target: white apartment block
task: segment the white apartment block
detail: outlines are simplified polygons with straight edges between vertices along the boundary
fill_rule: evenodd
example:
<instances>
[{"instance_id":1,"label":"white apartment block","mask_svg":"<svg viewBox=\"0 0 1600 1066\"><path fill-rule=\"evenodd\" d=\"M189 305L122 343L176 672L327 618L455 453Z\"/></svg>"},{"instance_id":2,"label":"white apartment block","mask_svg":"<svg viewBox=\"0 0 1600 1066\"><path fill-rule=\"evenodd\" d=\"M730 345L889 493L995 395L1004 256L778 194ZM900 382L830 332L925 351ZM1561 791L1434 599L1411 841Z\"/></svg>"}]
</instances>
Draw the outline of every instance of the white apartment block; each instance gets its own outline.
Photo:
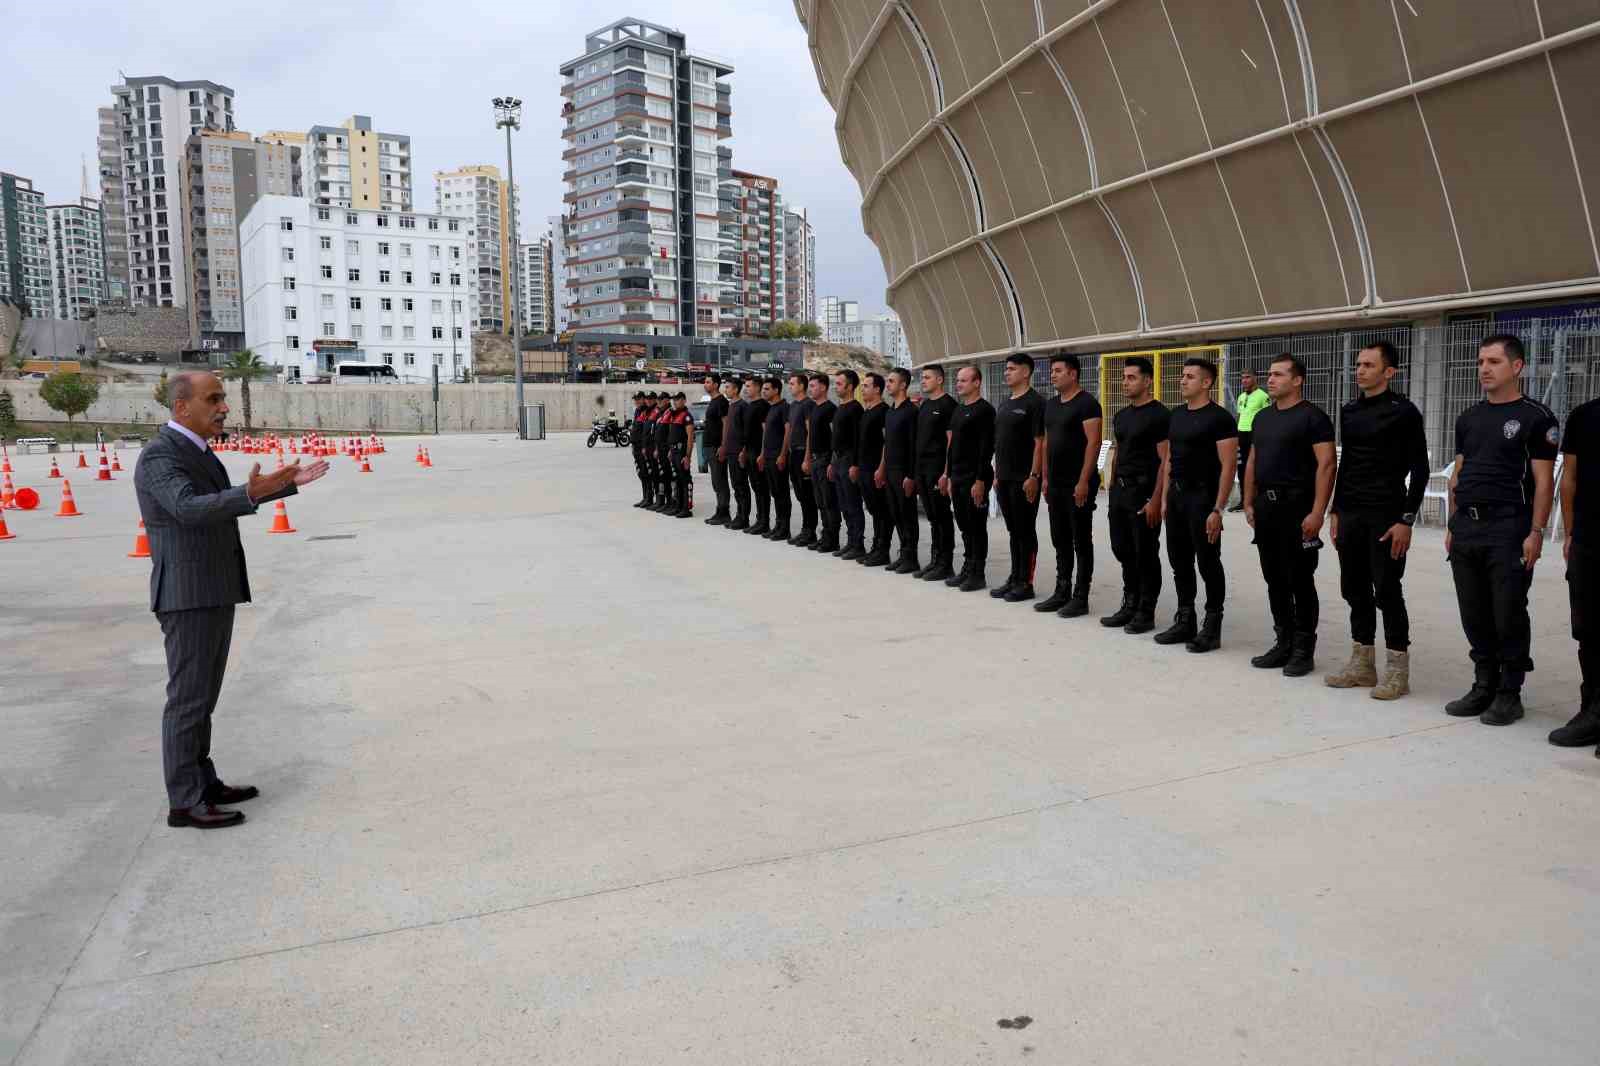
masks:
<instances>
[{"instance_id":1,"label":"white apartment block","mask_svg":"<svg viewBox=\"0 0 1600 1066\"><path fill-rule=\"evenodd\" d=\"M860 320L859 302L855 300L848 300L832 296L821 297L822 318L817 323L824 327L832 325L856 322Z\"/></svg>"},{"instance_id":2,"label":"white apartment block","mask_svg":"<svg viewBox=\"0 0 1600 1066\"><path fill-rule=\"evenodd\" d=\"M552 284L553 264L553 239L548 233L531 242L522 244L520 252L519 281L523 333L530 335L539 335L555 332L554 291Z\"/></svg>"},{"instance_id":3,"label":"white apartment block","mask_svg":"<svg viewBox=\"0 0 1600 1066\"><path fill-rule=\"evenodd\" d=\"M876 352L896 366L910 367L910 356L904 340L904 334L898 315L888 314L877 318L830 323L824 327L824 339L830 343L863 347Z\"/></svg>"},{"instance_id":4,"label":"white apartment block","mask_svg":"<svg viewBox=\"0 0 1600 1066\"><path fill-rule=\"evenodd\" d=\"M127 299L139 305L187 307L190 299L182 199L189 138L205 130L234 130L234 90L209 81L181 81L155 76L130 78L110 89L116 101L111 109L100 109L99 155L102 190L101 202L107 218L108 262L115 282L125 282Z\"/></svg>"},{"instance_id":5,"label":"white apartment block","mask_svg":"<svg viewBox=\"0 0 1600 1066\"><path fill-rule=\"evenodd\" d=\"M106 300L105 258L101 211L97 200L84 196L78 203L48 206L50 260L53 274L54 317L65 320L83 320L94 317L95 307Z\"/></svg>"},{"instance_id":6,"label":"white apartment block","mask_svg":"<svg viewBox=\"0 0 1600 1066\"><path fill-rule=\"evenodd\" d=\"M785 298L784 319L802 323L816 323L818 319L816 284L816 253L814 229L809 222L807 209L803 208L785 210L783 231L785 272Z\"/></svg>"},{"instance_id":7,"label":"white apartment block","mask_svg":"<svg viewBox=\"0 0 1600 1066\"><path fill-rule=\"evenodd\" d=\"M553 311L553 322L550 331L558 334L566 331L570 324L570 308L567 283L567 244L561 237L563 222L562 216L549 216L546 220L550 228L551 239L550 262L550 301Z\"/></svg>"},{"instance_id":8,"label":"white apartment block","mask_svg":"<svg viewBox=\"0 0 1600 1066\"><path fill-rule=\"evenodd\" d=\"M437 212L466 220L467 248L473 292L472 331L510 332L513 276L512 266L511 221L521 203L516 190L507 198L505 181L496 165L474 165L434 173Z\"/></svg>"},{"instance_id":9,"label":"white apartment block","mask_svg":"<svg viewBox=\"0 0 1600 1066\"><path fill-rule=\"evenodd\" d=\"M360 210L411 211L413 207L412 156L410 138L406 135L373 131L371 116L354 115L338 126L313 126L306 136L302 161L304 194L319 204Z\"/></svg>"},{"instance_id":10,"label":"white apartment block","mask_svg":"<svg viewBox=\"0 0 1600 1066\"><path fill-rule=\"evenodd\" d=\"M7 173L0 173L0 292L18 303L27 302L31 317L50 318L55 314L54 286L47 210L42 193L34 189L32 180Z\"/></svg>"},{"instance_id":11,"label":"white apartment block","mask_svg":"<svg viewBox=\"0 0 1600 1066\"><path fill-rule=\"evenodd\" d=\"M266 363L282 368L286 378L333 376L341 363L391 364L402 380L427 381L436 365L441 380L454 380L472 368L465 221L454 217L323 206L301 198L270 195L259 198L240 226L246 342Z\"/></svg>"}]
</instances>

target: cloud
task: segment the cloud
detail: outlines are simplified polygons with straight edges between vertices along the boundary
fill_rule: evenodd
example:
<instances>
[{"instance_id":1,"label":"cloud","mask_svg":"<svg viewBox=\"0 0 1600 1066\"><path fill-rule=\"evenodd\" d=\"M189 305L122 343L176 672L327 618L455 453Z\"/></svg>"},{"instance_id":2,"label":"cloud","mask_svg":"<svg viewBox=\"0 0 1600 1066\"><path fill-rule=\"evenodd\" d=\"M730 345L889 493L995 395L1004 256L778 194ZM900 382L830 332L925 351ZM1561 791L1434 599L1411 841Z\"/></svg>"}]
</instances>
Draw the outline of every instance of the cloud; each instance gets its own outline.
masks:
<instances>
[{"instance_id":1,"label":"cloud","mask_svg":"<svg viewBox=\"0 0 1600 1066\"><path fill-rule=\"evenodd\" d=\"M818 294L859 298L867 315L884 309L882 260L862 230L859 187L840 161L831 109L818 88L804 33L790 0L732 3L666 0L620 6L562 0L528 3L290 2L274 7L220 0L203 11L181 5L94 5L70 2L29 8L29 18L9 21L8 65L0 92L6 132L0 168L31 178L53 203L78 195L80 158L88 161L92 196L96 194L96 108L108 105L119 73L209 79L235 89L237 122L251 133L337 123L354 113L370 115L377 129L411 135L417 168L415 199L419 210L435 207L432 172L473 163L504 163L504 139L494 127L490 98L509 92L524 100L523 130L515 138L516 172L523 199L522 233L538 232L562 207L559 64L582 54L584 34L619 18L635 16L683 30L691 48L732 64L733 166L778 178L786 203L807 207L818 236Z\"/></svg>"}]
</instances>

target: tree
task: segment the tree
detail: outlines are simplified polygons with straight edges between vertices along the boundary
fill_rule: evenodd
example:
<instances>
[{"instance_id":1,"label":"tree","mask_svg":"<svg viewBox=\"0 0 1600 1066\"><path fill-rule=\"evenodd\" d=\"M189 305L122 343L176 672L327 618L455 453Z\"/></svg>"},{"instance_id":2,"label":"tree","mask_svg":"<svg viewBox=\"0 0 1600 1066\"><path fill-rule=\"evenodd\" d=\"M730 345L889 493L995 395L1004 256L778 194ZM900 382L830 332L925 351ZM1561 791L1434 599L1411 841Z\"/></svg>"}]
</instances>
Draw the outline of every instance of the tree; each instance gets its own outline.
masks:
<instances>
[{"instance_id":1,"label":"tree","mask_svg":"<svg viewBox=\"0 0 1600 1066\"><path fill-rule=\"evenodd\" d=\"M822 335L822 331L819 325L814 322L806 322L799 325L800 337L806 339L815 340L820 339Z\"/></svg>"},{"instance_id":2,"label":"tree","mask_svg":"<svg viewBox=\"0 0 1600 1066\"><path fill-rule=\"evenodd\" d=\"M230 361L222 368L225 377L237 380L241 383L241 402L244 424L246 431L252 429L252 408L250 386L252 380L270 373L272 369L247 348L234 354Z\"/></svg>"},{"instance_id":3,"label":"tree","mask_svg":"<svg viewBox=\"0 0 1600 1066\"><path fill-rule=\"evenodd\" d=\"M72 426L73 419L87 410L98 399L99 387L97 383L79 373L57 372L45 378L40 387L40 396L49 407L66 415L69 425L69 431L75 441L75 430Z\"/></svg>"},{"instance_id":4,"label":"tree","mask_svg":"<svg viewBox=\"0 0 1600 1066\"><path fill-rule=\"evenodd\" d=\"M780 320L774 324L771 335L772 339L786 340L799 338L800 334L800 328L799 324L790 320Z\"/></svg>"},{"instance_id":5,"label":"tree","mask_svg":"<svg viewBox=\"0 0 1600 1066\"><path fill-rule=\"evenodd\" d=\"M153 389L153 395L156 401L164 407L170 407L169 390L169 378L166 370L162 370L159 380Z\"/></svg>"},{"instance_id":6,"label":"tree","mask_svg":"<svg viewBox=\"0 0 1600 1066\"><path fill-rule=\"evenodd\" d=\"M0 389L0 437L11 437L15 432L17 424L14 401L13 397L9 389Z\"/></svg>"}]
</instances>

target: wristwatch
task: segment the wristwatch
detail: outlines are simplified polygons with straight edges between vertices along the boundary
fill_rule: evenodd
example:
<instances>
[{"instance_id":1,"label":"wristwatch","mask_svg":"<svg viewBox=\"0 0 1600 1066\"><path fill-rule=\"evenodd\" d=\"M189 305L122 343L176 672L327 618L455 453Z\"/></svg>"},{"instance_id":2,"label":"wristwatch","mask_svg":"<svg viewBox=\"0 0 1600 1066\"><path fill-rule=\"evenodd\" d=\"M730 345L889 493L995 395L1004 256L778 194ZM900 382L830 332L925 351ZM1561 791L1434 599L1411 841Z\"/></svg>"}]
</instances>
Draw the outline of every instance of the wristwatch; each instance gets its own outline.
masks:
<instances>
[{"instance_id":1,"label":"wristwatch","mask_svg":"<svg viewBox=\"0 0 1600 1066\"><path fill-rule=\"evenodd\" d=\"M1416 518L1415 512L1405 512L1400 515L1400 523L1409 526L1414 526Z\"/></svg>"},{"instance_id":2,"label":"wristwatch","mask_svg":"<svg viewBox=\"0 0 1600 1066\"><path fill-rule=\"evenodd\" d=\"M1212 513L1220 516L1224 514L1224 508L1219 506L1213 506Z\"/></svg>"}]
</instances>

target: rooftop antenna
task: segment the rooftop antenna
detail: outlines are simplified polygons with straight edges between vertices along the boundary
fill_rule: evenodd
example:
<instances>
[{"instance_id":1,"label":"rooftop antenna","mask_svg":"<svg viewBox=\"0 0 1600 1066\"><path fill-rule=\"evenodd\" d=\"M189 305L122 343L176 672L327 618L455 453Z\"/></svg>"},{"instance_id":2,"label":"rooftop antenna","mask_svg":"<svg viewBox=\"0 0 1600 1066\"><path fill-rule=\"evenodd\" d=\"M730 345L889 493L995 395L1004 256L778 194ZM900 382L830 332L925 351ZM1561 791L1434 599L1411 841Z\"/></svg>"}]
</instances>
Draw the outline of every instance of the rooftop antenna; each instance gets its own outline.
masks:
<instances>
[{"instance_id":1,"label":"rooftop antenna","mask_svg":"<svg viewBox=\"0 0 1600 1066\"><path fill-rule=\"evenodd\" d=\"M80 166L81 170L80 179L80 197L86 200L89 196L89 188L87 174L87 169L86 156L81 154L80 157Z\"/></svg>"}]
</instances>

